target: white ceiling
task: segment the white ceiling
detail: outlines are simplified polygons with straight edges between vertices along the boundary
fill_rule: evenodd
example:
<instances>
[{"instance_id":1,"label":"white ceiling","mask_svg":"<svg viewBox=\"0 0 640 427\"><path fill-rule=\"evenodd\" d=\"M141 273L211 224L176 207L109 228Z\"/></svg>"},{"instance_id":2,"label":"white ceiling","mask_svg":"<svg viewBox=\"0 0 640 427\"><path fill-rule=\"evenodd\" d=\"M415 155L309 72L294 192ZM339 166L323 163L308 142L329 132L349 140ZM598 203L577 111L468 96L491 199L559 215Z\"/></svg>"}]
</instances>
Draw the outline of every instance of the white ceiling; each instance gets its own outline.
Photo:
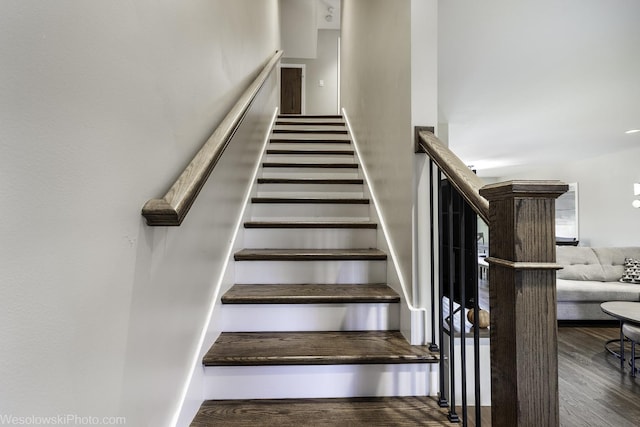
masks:
<instances>
[{"instance_id":1,"label":"white ceiling","mask_svg":"<svg viewBox=\"0 0 640 427\"><path fill-rule=\"evenodd\" d=\"M624 134L627 129L640 129L640 0L496 0L474 1L447 0L439 2L439 122L448 124L449 146L468 164L474 165L480 176L505 176L516 168L541 162L567 161L640 146L640 133Z\"/></svg>"},{"instance_id":2,"label":"white ceiling","mask_svg":"<svg viewBox=\"0 0 640 427\"><path fill-rule=\"evenodd\" d=\"M316 0L317 14L317 25L318 29L322 29L339 30L341 26L341 4L340 0Z\"/></svg>"}]
</instances>

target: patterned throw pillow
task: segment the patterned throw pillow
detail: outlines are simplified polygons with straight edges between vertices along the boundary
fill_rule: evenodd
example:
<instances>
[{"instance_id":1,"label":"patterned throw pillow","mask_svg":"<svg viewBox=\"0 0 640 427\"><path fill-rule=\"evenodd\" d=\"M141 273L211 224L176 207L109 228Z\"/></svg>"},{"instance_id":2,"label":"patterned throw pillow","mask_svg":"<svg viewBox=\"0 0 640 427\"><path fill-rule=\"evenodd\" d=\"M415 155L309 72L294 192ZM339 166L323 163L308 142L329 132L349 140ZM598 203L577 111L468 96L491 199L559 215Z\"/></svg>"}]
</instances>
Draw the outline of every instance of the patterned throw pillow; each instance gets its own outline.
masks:
<instances>
[{"instance_id":1,"label":"patterned throw pillow","mask_svg":"<svg viewBox=\"0 0 640 427\"><path fill-rule=\"evenodd\" d=\"M640 260L631 258L625 258L624 271L623 276L619 280L620 282L629 283L633 283L640 284Z\"/></svg>"}]
</instances>

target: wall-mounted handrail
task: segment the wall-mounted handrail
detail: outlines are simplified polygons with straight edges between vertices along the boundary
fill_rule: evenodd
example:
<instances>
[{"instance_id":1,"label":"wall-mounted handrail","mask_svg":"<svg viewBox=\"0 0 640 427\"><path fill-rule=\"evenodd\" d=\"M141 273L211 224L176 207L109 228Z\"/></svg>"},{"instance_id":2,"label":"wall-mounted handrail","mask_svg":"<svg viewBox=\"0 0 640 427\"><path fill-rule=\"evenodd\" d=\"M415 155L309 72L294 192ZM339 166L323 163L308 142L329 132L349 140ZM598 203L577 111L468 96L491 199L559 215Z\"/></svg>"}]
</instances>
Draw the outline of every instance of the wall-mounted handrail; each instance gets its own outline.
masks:
<instances>
[{"instance_id":1,"label":"wall-mounted handrail","mask_svg":"<svg viewBox=\"0 0 640 427\"><path fill-rule=\"evenodd\" d=\"M446 146L431 132L424 130L418 130L417 134L418 136L416 143L422 151L427 153L437 166L444 174L467 202L480 217L487 223L489 223L489 202L479 194L479 190L486 184Z\"/></svg>"},{"instance_id":2,"label":"wall-mounted handrail","mask_svg":"<svg viewBox=\"0 0 640 427\"><path fill-rule=\"evenodd\" d=\"M239 99L164 196L160 199L152 199L148 200L141 211L149 226L179 226L189 210L243 119L255 97L273 70L283 53L282 51L276 51L255 79L242 94Z\"/></svg>"}]
</instances>

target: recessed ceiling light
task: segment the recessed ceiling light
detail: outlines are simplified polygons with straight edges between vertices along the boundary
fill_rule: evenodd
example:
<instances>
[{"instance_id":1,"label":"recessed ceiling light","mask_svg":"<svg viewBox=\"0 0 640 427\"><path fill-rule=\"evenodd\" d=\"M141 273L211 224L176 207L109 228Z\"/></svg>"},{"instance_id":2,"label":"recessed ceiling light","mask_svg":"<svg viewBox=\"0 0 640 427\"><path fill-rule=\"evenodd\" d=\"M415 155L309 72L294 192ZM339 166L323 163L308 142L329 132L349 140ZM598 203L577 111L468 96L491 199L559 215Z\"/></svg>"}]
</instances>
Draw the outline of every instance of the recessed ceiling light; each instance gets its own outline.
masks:
<instances>
[{"instance_id":1,"label":"recessed ceiling light","mask_svg":"<svg viewBox=\"0 0 640 427\"><path fill-rule=\"evenodd\" d=\"M632 129L625 132L627 134L631 134L640 132L640 129Z\"/></svg>"}]
</instances>

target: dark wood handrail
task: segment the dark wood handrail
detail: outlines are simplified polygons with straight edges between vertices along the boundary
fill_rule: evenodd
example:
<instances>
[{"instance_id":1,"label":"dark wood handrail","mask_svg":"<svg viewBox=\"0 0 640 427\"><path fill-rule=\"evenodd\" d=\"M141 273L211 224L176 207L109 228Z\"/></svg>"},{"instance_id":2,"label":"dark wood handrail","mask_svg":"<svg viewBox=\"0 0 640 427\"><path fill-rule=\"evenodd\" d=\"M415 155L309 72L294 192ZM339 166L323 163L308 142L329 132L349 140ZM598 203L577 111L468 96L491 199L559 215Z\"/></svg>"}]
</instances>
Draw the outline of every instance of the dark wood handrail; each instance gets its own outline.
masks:
<instances>
[{"instance_id":1,"label":"dark wood handrail","mask_svg":"<svg viewBox=\"0 0 640 427\"><path fill-rule=\"evenodd\" d=\"M276 51L256 78L242 94L239 99L164 196L160 199L149 199L141 210L149 226L179 226L189 210L243 119L255 97L273 70L282 55L283 51Z\"/></svg>"},{"instance_id":2,"label":"dark wood handrail","mask_svg":"<svg viewBox=\"0 0 640 427\"><path fill-rule=\"evenodd\" d=\"M431 132L426 130L418 130L416 133L418 137L416 143L421 150L428 154L437 166L445 175L456 189L479 216L487 223L489 223L489 203L485 198L480 195L479 190L486 184L466 165L441 141Z\"/></svg>"}]
</instances>

